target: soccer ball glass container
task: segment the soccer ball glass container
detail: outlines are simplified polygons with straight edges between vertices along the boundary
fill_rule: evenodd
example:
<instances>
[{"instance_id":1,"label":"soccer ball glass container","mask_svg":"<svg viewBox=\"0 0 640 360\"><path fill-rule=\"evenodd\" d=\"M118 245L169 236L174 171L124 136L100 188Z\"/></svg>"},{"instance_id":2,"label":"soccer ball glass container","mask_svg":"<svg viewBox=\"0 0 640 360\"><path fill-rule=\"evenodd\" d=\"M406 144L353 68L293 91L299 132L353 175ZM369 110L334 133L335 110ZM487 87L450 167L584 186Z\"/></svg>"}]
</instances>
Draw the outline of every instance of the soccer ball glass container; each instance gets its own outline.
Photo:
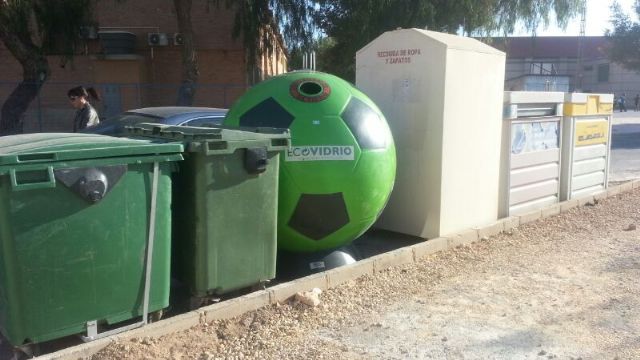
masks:
<instances>
[{"instance_id":1,"label":"soccer ball glass container","mask_svg":"<svg viewBox=\"0 0 640 360\"><path fill-rule=\"evenodd\" d=\"M290 128L292 147L280 156L278 223L278 248L292 252L311 252L336 248L350 243L373 225L388 200L394 183L396 168L395 146L386 120L376 105L363 93L349 83L333 75L310 71L296 71L274 77L258 84L246 92L231 108L223 124L237 126Z\"/></svg>"}]
</instances>

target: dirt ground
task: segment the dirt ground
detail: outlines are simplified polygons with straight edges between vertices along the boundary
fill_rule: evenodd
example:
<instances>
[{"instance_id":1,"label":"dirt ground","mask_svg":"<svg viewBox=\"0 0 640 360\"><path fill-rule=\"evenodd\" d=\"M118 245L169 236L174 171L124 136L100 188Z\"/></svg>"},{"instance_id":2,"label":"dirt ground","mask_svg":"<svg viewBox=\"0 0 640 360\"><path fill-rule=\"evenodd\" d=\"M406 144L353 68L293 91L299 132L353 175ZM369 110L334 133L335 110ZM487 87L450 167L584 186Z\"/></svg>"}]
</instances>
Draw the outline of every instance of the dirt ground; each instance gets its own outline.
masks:
<instances>
[{"instance_id":1,"label":"dirt ground","mask_svg":"<svg viewBox=\"0 0 640 360\"><path fill-rule=\"evenodd\" d=\"M391 269L375 276L366 276L320 294L322 302L317 308L291 302L265 308L232 320L218 321L158 339L139 339L113 344L94 356L93 360L138 359L221 359L225 358L298 359L640 359L640 248L640 190L635 190L561 215L522 226L511 233L501 235L467 246L428 257L416 264Z\"/></svg>"}]
</instances>

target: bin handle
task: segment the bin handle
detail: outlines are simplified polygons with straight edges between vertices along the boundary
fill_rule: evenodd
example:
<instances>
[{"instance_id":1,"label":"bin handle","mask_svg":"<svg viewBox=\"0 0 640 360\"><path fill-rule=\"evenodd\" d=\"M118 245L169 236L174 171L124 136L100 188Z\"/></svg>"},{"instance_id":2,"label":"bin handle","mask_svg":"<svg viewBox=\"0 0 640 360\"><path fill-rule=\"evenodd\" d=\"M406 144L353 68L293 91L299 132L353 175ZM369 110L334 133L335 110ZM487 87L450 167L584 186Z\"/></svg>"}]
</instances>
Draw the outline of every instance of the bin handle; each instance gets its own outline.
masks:
<instances>
[{"instance_id":1,"label":"bin handle","mask_svg":"<svg viewBox=\"0 0 640 360\"><path fill-rule=\"evenodd\" d=\"M225 141L211 141L204 144L204 152L205 156L225 154L231 153L230 148L235 151L234 147L230 147L229 142Z\"/></svg>"},{"instance_id":2,"label":"bin handle","mask_svg":"<svg viewBox=\"0 0 640 360\"><path fill-rule=\"evenodd\" d=\"M12 187L12 189L16 191L29 190L48 188L55 188L56 182L54 174L53 167L50 166L45 169L47 178L46 181L35 181L31 182L27 181L18 181L18 176L19 172L14 169L10 169L9 173ZM34 171L40 171L39 169Z\"/></svg>"},{"instance_id":3,"label":"bin handle","mask_svg":"<svg viewBox=\"0 0 640 360\"><path fill-rule=\"evenodd\" d=\"M159 179L159 162L155 161L153 167L153 174L152 187L149 222L149 229L145 262L145 284L143 296L143 317L142 321L145 326L148 322L148 316L150 296L152 265L152 261L155 237L156 218L157 210L158 183Z\"/></svg>"}]
</instances>

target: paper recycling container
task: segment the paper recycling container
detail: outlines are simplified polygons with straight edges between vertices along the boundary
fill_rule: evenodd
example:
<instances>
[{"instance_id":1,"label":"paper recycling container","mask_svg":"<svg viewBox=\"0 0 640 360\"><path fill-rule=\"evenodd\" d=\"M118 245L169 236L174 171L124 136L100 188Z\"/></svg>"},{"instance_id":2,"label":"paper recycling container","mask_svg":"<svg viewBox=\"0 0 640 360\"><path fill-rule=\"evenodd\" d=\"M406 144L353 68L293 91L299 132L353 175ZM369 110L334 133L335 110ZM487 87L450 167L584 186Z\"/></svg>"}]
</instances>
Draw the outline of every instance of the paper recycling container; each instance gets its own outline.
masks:
<instances>
[{"instance_id":1,"label":"paper recycling container","mask_svg":"<svg viewBox=\"0 0 640 360\"><path fill-rule=\"evenodd\" d=\"M561 177L561 201L593 194L606 189L608 180L611 141L610 141L613 107L613 94L608 94L567 93L565 97L564 112L562 164Z\"/></svg>"},{"instance_id":2,"label":"paper recycling container","mask_svg":"<svg viewBox=\"0 0 640 360\"><path fill-rule=\"evenodd\" d=\"M504 93L504 112L502 137L502 144L500 208L500 218L529 212L559 202L561 157L561 132L564 97L563 92L543 92L516 91Z\"/></svg>"},{"instance_id":3,"label":"paper recycling container","mask_svg":"<svg viewBox=\"0 0 640 360\"><path fill-rule=\"evenodd\" d=\"M148 313L168 307L170 282L171 186L170 172L174 162L181 159L182 144L165 144L114 138L102 135L49 133L0 137L0 290L0 330L9 342L17 347L91 330L102 324L112 324L140 316L145 308L144 299L148 299ZM151 259L149 273L146 266L149 254ZM151 219L155 220L155 227L150 227ZM150 282L146 282L146 274L150 274Z\"/></svg>"},{"instance_id":4,"label":"paper recycling container","mask_svg":"<svg viewBox=\"0 0 640 360\"><path fill-rule=\"evenodd\" d=\"M127 128L129 136L151 136L183 143L185 147L184 160L174 180L174 238L173 251L176 278L190 288L192 296L197 299L255 285L275 278L279 152L290 147L290 135L287 129L247 128L240 130L222 127L210 128L168 126L153 124L142 124Z\"/></svg>"}]
</instances>

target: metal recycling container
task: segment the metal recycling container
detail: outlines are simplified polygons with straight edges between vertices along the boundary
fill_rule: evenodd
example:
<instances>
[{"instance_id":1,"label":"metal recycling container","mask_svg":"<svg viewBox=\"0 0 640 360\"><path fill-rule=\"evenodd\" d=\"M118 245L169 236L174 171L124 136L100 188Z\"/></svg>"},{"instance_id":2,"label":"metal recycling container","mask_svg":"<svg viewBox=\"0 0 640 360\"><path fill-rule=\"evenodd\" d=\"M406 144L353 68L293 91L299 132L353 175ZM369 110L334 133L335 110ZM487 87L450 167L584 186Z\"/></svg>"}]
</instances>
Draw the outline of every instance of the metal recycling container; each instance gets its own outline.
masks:
<instances>
[{"instance_id":1,"label":"metal recycling container","mask_svg":"<svg viewBox=\"0 0 640 360\"><path fill-rule=\"evenodd\" d=\"M18 347L87 331L87 339L96 336L98 326L116 323L141 316L144 311L153 312L168 307L170 281L171 185L170 173L175 161L182 159L182 145L114 138L102 135L49 133L0 137L0 289L0 330L11 344Z\"/></svg>"},{"instance_id":2,"label":"metal recycling container","mask_svg":"<svg viewBox=\"0 0 640 360\"><path fill-rule=\"evenodd\" d=\"M207 128L143 124L127 128L129 136L152 136L183 143L185 147L184 162L180 163L180 169L174 178L174 227L173 246L174 266L176 278L189 287L194 298L201 298L255 285L275 278L279 152L290 148L290 135L287 129L248 128L241 130L223 127Z\"/></svg>"},{"instance_id":3,"label":"metal recycling container","mask_svg":"<svg viewBox=\"0 0 640 360\"><path fill-rule=\"evenodd\" d=\"M502 152L500 186L500 198L499 217L521 214L559 202L561 158L561 132L564 96L563 92L543 92L515 91L504 93L504 109L502 137Z\"/></svg>"},{"instance_id":4,"label":"metal recycling container","mask_svg":"<svg viewBox=\"0 0 640 360\"><path fill-rule=\"evenodd\" d=\"M594 194L607 188L610 158L612 116L613 110L613 94L608 94L567 93L565 97L564 111L562 165L561 176L561 201Z\"/></svg>"}]
</instances>

